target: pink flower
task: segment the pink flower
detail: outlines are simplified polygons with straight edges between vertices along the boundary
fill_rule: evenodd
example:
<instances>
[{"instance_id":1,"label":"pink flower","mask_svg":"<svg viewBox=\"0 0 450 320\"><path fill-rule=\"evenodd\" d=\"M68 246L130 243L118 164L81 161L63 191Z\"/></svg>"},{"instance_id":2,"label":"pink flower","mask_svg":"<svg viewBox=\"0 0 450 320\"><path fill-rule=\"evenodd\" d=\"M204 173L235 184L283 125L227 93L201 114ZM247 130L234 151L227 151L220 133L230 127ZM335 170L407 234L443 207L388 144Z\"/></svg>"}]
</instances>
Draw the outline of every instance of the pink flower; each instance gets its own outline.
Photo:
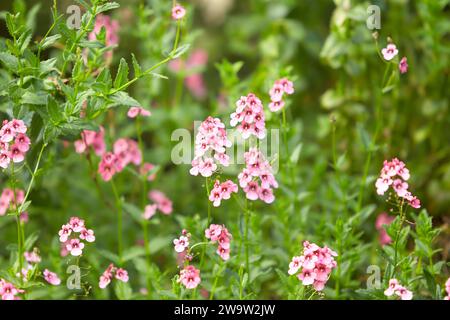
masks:
<instances>
[{"instance_id":1,"label":"pink flower","mask_svg":"<svg viewBox=\"0 0 450 320\"><path fill-rule=\"evenodd\" d=\"M259 186L257 182L256 181L252 181L247 184L247 185L244 189L245 194L246 192L246 198L250 200L257 200L259 197Z\"/></svg>"},{"instance_id":2,"label":"pink flower","mask_svg":"<svg viewBox=\"0 0 450 320\"><path fill-rule=\"evenodd\" d=\"M269 104L269 108L271 112L275 112L281 110L284 106L285 104L283 100L280 100L276 101L271 101Z\"/></svg>"},{"instance_id":3,"label":"pink flower","mask_svg":"<svg viewBox=\"0 0 450 320\"><path fill-rule=\"evenodd\" d=\"M397 158L394 158L390 161L385 160L383 164L383 168L381 169L380 176L376 181L375 186L379 195L383 195L391 186L396 193L399 198L406 199L411 207L416 208L420 208L420 200L415 197L411 193L408 189L409 185L406 181L410 178L410 172L406 167L404 163Z\"/></svg>"},{"instance_id":4,"label":"pink flower","mask_svg":"<svg viewBox=\"0 0 450 320\"><path fill-rule=\"evenodd\" d=\"M178 239L174 239L173 241L174 247L176 252L180 253L184 251L188 248L189 244L189 240L188 238L184 236L180 236L180 238Z\"/></svg>"},{"instance_id":5,"label":"pink flower","mask_svg":"<svg viewBox=\"0 0 450 320\"><path fill-rule=\"evenodd\" d=\"M221 184L219 180L216 180L214 187L211 191L209 196L209 200L212 201L214 206L216 207L220 206L221 200L225 200L230 199L231 195L232 192L237 193L238 189L237 185L235 184L230 180L228 180L222 183Z\"/></svg>"},{"instance_id":6,"label":"pink flower","mask_svg":"<svg viewBox=\"0 0 450 320\"><path fill-rule=\"evenodd\" d=\"M23 153L27 152L29 150L31 142L27 135L26 135L23 133L19 133L16 137L15 144L19 150Z\"/></svg>"},{"instance_id":7,"label":"pink flower","mask_svg":"<svg viewBox=\"0 0 450 320\"><path fill-rule=\"evenodd\" d=\"M393 183L393 189L395 190L399 197L403 197L406 193L408 188L408 184L400 179L395 179Z\"/></svg>"},{"instance_id":8,"label":"pink flower","mask_svg":"<svg viewBox=\"0 0 450 320\"><path fill-rule=\"evenodd\" d=\"M292 275L298 272L298 271L302 266L304 258L303 256L294 256L292 259L292 260L289 265L289 269L288 274L291 275Z\"/></svg>"},{"instance_id":9,"label":"pink flower","mask_svg":"<svg viewBox=\"0 0 450 320\"><path fill-rule=\"evenodd\" d=\"M59 234L59 238L60 242L65 242L67 241L69 236L70 236L72 232L72 228L71 228L70 224L66 224L61 227L61 229L58 234Z\"/></svg>"},{"instance_id":10,"label":"pink flower","mask_svg":"<svg viewBox=\"0 0 450 320\"><path fill-rule=\"evenodd\" d=\"M445 285L445 290L447 295L445 296L444 300L450 300L450 277L449 277L446 282Z\"/></svg>"},{"instance_id":11,"label":"pink flower","mask_svg":"<svg viewBox=\"0 0 450 320\"><path fill-rule=\"evenodd\" d=\"M78 239L71 239L66 245L67 250L70 251L71 255L74 256L78 256L82 254L82 249L84 248L84 244Z\"/></svg>"},{"instance_id":12,"label":"pink flower","mask_svg":"<svg viewBox=\"0 0 450 320\"><path fill-rule=\"evenodd\" d=\"M298 274L298 279L302 281L303 285L312 285L314 282L316 278L316 275L312 270L304 268L300 274Z\"/></svg>"},{"instance_id":13,"label":"pink flower","mask_svg":"<svg viewBox=\"0 0 450 320\"><path fill-rule=\"evenodd\" d=\"M95 240L95 238L94 231L90 229L83 228L80 232L80 236L79 234L80 239L85 240L88 242L94 242Z\"/></svg>"},{"instance_id":14,"label":"pink flower","mask_svg":"<svg viewBox=\"0 0 450 320\"><path fill-rule=\"evenodd\" d=\"M144 176L147 176L147 180L149 181L153 181L156 177L156 175L155 173L149 174L148 173L152 171L155 167L155 165L151 163L144 163L141 168L140 170L140 174Z\"/></svg>"},{"instance_id":15,"label":"pink flower","mask_svg":"<svg viewBox=\"0 0 450 320\"><path fill-rule=\"evenodd\" d=\"M234 127L239 124L237 129L241 134L244 139L248 139L251 135L255 135L259 139L263 139L266 133L265 122L265 118L264 114L263 107L261 100L252 93L249 93L246 97L242 96L236 103L236 111L230 115L230 125Z\"/></svg>"},{"instance_id":16,"label":"pink flower","mask_svg":"<svg viewBox=\"0 0 450 320\"><path fill-rule=\"evenodd\" d=\"M258 192L259 199L260 199L266 203L268 204L272 203L275 199L272 189L268 188L260 188Z\"/></svg>"},{"instance_id":17,"label":"pink flower","mask_svg":"<svg viewBox=\"0 0 450 320\"><path fill-rule=\"evenodd\" d=\"M224 225L211 224L205 231L205 237L211 240L213 243L217 242L218 244L217 253L222 259L226 261L230 258L230 247L231 239L232 235Z\"/></svg>"},{"instance_id":18,"label":"pink flower","mask_svg":"<svg viewBox=\"0 0 450 320\"><path fill-rule=\"evenodd\" d=\"M275 112L280 110L284 107L285 103L282 99L284 94L286 94L290 95L294 93L294 90L293 83L286 78L281 78L283 79L276 80L274 84L270 90L269 93L271 101L269 104L269 109L271 112Z\"/></svg>"},{"instance_id":19,"label":"pink flower","mask_svg":"<svg viewBox=\"0 0 450 320\"><path fill-rule=\"evenodd\" d=\"M81 139L74 142L75 150L78 153L85 153L88 147L92 147L96 155L101 156L105 153L106 149L106 145L104 139L104 128L100 127L98 132L89 130L84 130L81 134Z\"/></svg>"},{"instance_id":20,"label":"pink flower","mask_svg":"<svg viewBox=\"0 0 450 320\"><path fill-rule=\"evenodd\" d=\"M44 277L45 280L49 283L56 286L60 285L61 281L57 274L52 272L47 269L45 269L43 273Z\"/></svg>"},{"instance_id":21,"label":"pink flower","mask_svg":"<svg viewBox=\"0 0 450 320\"><path fill-rule=\"evenodd\" d=\"M172 17L174 20L178 20L183 18L185 16L186 12L184 8L181 5L177 4L172 9Z\"/></svg>"},{"instance_id":22,"label":"pink flower","mask_svg":"<svg viewBox=\"0 0 450 320\"><path fill-rule=\"evenodd\" d=\"M208 117L207 119L200 124L195 140L194 158L191 163L192 167L190 170L190 174L195 176L200 174L204 177L210 177L218 168L217 163L218 163L224 166L229 166L229 157L225 155L226 149L231 146L231 141L227 140L227 135L224 124L217 118Z\"/></svg>"},{"instance_id":23,"label":"pink flower","mask_svg":"<svg viewBox=\"0 0 450 320\"><path fill-rule=\"evenodd\" d=\"M130 108L129 109L127 115L130 118L135 118L140 115L145 117L150 116L151 116L151 112L141 107L132 107Z\"/></svg>"},{"instance_id":24,"label":"pink flower","mask_svg":"<svg viewBox=\"0 0 450 320\"><path fill-rule=\"evenodd\" d=\"M4 168L5 169L9 166L10 160L8 153L4 152L5 151L0 151L0 167Z\"/></svg>"},{"instance_id":25,"label":"pink flower","mask_svg":"<svg viewBox=\"0 0 450 320\"><path fill-rule=\"evenodd\" d=\"M84 226L84 220L81 219L77 217L71 217L69 221L69 224L73 231L78 233L82 231L85 227Z\"/></svg>"},{"instance_id":26,"label":"pink flower","mask_svg":"<svg viewBox=\"0 0 450 320\"><path fill-rule=\"evenodd\" d=\"M397 279L390 279L388 288L384 291L384 295L389 297L395 294L401 298L401 300L411 300L413 296L413 293L401 285Z\"/></svg>"},{"instance_id":27,"label":"pink flower","mask_svg":"<svg viewBox=\"0 0 450 320\"><path fill-rule=\"evenodd\" d=\"M397 49L395 44L388 44L387 47L382 49L382 54L385 60L389 61L393 59L398 53L398 49Z\"/></svg>"},{"instance_id":28,"label":"pink flower","mask_svg":"<svg viewBox=\"0 0 450 320\"><path fill-rule=\"evenodd\" d=\"M28 263L35 264L36 264L41 262L41 258L39 255L37 248L34 248L34 250L30 252L25 252L24 255L25 259Z\"/></svg>"},{"instance_id":29,"label":"pink flower","mask_svg":"<svg viewBox=\"0 0 450 320\"><path fill-rule=\"evenodd\" d=\"M407 59L408 58L404 57L400 60L399 67L399 69L401 74L407 73L408 69Z\"/></svg>"},{"instance_id":30,"label":"pink flower","mask_svg":"<svg viewBox=\"0 0 450 320\"><path fill-rule=\"evenodd\" d=\"M294 256L289 266L288 274L292 275L296 274L301 268L301 272L297 276L300 281L302 281L303 285L312 285L316 291L322 291L332 271L337 265L336 261L333 259L338 254L326 246L322 248L313 243L306 241L303 244L303 251L301 256Z\"/></svg>"},{"instance_id":31,"label":"pink flower","mask_svg":"<svg viewBox=\"0 0 450 320\"><path fill-rule=\"evenodd\" d=\"M156 213L157 207L159 207L155 204L150 204L152 205L146 205L145 208L143 215L143 218L147 220L151 219Z\"/></svg>"},{"instance_id":32,"label":"pink flower","mask_svg":"<svg viewBox=\"0 0 450 320\"><path fill-rule=\"evenodd\" d=\"M13 284L8 282L3 279L0 279L0 295L3 301L4 300L18 300L20 299L17 295L21 293L24 293L24 291L16 288Z\"/></svg>"},{"instance_id":33,"label":"pink flower","mask_svg":"<svg viewBox=\"0 0 450 320\"><path fill-rule=\"evenodd\" d=\"M394 217L390 216L386 213L382 212L384 213L379 214L376 220L375 225L375 226L379 233L379 239L381 246L391 243L392 240L387 233L383 226L391 224L394 219Z\"/></svg>"},{"instance_id":34,"label":"pink flower","mask_svg":"<svg viewBox=\"0 0 450 320\"><path fill-rule=\"evenodd\" d=\"M92 32L88 36L89 41L97 40L97 36L101 31L102 28L104 28L106 32L105 42L106 46L113 46L119 43L119 39L118 34L119 26L118 21L112 20L109 16L102 14L98 14L96 17L94 28ZM105 52L105 57L107 61L107 65L111 61L113 53L112 51Z\"/></svg>"},{"instance_id":35,"label":"pink flower","mask_svg":"<svg viewBox=\"0 0 450 320\"><path fill-rule=\"evenodd\" d=\"M104 181L108 181L111 180L114 175L118 170L116 165L117 161L116 157L113 153L109 152L108 152L103 155L103 156L99 164L98 172L99 172L101 176Z\"/></svg>"},{"instance_id":36,"label":"pink flower","mask_svg":"<svg viewBox=\"0 0 450 320\"><path fill-rule=\"evenodd\" d=\"M128 276L128 272L124 269L120 268L118 268L115 273L115 278L123 282L128 282L129 278Z\"/></svg>"},{"instance_id":37,"label":"pink flower","mask_svg":"<svg viewBox=\"0 0 450 320\"><path fill-rule=\"evenodd\" d=\"M115 272L116 268L113 264L110 264L108 267L100 277L99 280L99 286L101 289L105 289L109 284L111 281L113 277L113 273Z\"/></svg>"},{"instance_id":38,"label":"pink flower","mask_svg":"<svg viewBox=\"0 0 450 320\"><path fill-rule=\"evenodd\" d=\"M9 155L10 159L15 163L18 163L23 161L25 157L25 153L21 151L18 144L13 144L10 148Z\"/></svg>"},{"instance_id":39,"label":"pink flower","mask_svg":"<svg viewBox=\"0 0 450 320\"><path fill-rule=\"evenodd\" d=\"M180 282L188 289L194 289L199 285L201 281L200 274L200 270L199 270L194 267L190 265L189 265L180 271L178 282Z\"/></svg>"},{"instance_id":40,"label":"pink flower","mask_svg":"<svg viewBox=\"0 0 450 320\"><path fill-rule=\"evenodd\" d=\"M148 195L150 200L154 201L156 204L158 208L158 210L162 212L163 214L168 215L172 213L173 209L172 205L172 201L168 198L166 196L163 192L156 190L151 190Z\"/></svg>"}]
</instances>

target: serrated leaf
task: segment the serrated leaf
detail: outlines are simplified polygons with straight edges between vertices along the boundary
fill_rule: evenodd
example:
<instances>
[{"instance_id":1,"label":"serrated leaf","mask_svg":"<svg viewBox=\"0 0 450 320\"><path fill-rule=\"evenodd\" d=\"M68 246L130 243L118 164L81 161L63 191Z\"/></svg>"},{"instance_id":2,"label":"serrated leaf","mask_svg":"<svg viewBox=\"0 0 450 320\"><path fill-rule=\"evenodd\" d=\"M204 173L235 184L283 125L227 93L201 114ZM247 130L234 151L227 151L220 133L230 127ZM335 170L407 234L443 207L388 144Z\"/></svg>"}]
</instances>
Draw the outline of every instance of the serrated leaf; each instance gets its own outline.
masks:
<instances>
[{"instance_id":1,"label":"serrated leaf","mask_svg":"<svg viewBox=\"0 0 450 320\"><path fill-rule=\"evenodd\" d=\"M43 49L45 49L53 45L57 40L61 38L61 34L55 34L57 35L50 36L44 39L40 46Z\"/></svg>"},{"instance_id":2,"label":"serrated leaf","mask_svg":"<svg viewBox=\"0 0 450 320\"><path fill-rule=\"evenodd\" d=\"M59 124L64 118L63 109L59 108L58 104L53 97L49 96L48 98L47 105L47 110L49 117L54 124Z\"/></svg>"},{"instance_id":3,"label":"serrated leaf","mask_svg":"<svg viewBox=\"0 0 450 320\"><path fill-rule=\"evenodd\" d=\"M110 96L114 104L115 105L134 106L140 106L140 103L133 98L129 96L126 92L120 91Z\"/></svg>"},{"instance_id":4,"label":"serrated leaf","mask_svg":"<svg viewBox=\"0 0 450 320\"><path fill-rule=\"evenodd\" d=\"M190 46L190 44L186 44L177 48L171 57L173 59L175 59L179 57L189 50Z\"/></svg>"},{"instance_id":5,"label":"serrated leaf","mask_svg":"<svg viewBox=\"0 0 450 320\"><path fill-rule=\"evenodd\" d=\"M132 63L135 77L139 77L142 73L142 71L141 67L138 62L134 54L132 54Z\"/></svg>"},{"instance_id":6,"label":"serrated leaf","mask_svg":"<svg viewBox=\"0 0 450 320\"><path fill-rule=\"evenodd\" d=\"M8 70L9 69L15 72L18 70L18 61L17 57L14 56L7 52L0 52L0 61L2 61Z\"/></svg>"},{"instance_id":7,"label":"serrated leaf","mask_svg":"<svg viewBox=\"0 0 450 320\"><path fill-rule=\"evenodd\" d=\"M121 7L120 6L118 3L114 2L109 2L102 5L97 8L97 14L111 10Z\"/></svg>"},{"instance_id":8,"label":"serrated leaf","mask_svg":"<svg viewBox=\"0 0 450 320\"><path fill-rule=\"evenodd\" d=\"M128 80L128 76L129 68L127 63L124 58L121 58L119 65L119 66L116 77L114 81L114 88L118 88L125 84Z\"/></svg>"}]
</instances>

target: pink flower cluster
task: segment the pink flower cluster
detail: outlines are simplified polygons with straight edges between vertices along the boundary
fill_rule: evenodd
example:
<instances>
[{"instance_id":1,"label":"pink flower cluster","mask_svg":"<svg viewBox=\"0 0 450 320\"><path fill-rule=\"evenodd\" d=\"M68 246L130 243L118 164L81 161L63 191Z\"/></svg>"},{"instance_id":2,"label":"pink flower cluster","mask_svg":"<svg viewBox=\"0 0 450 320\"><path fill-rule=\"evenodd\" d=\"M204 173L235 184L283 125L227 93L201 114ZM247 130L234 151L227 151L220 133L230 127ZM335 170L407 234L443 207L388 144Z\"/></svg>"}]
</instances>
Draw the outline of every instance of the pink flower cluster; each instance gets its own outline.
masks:
<instances>
[{"instance_id":1,"label":"pink flower cluster","mask_svg":"<svg viewBox=\"0 0 450 320\"><path fill-rule=\"evenodd\" d=\"M232 236L224 225L211 224L205 231L205 237L215 243L216 241L218 244L217 253L222 259L226 261L230 258L230 244Z\"/></svg>"},{"instance_id":2,"label":"pink flower cluster","mask_svg":"<svg viewBox=\"0 0 450 320\"><path fill-rule=\"evenodd\" d=\"M10 121L6 120L3 121L2 126L0 130L0 167L6 169L9 165L12 160L15 164L21 162L25 159L25 153L29 150L30 146L30 140L26 134L27 127L23 121L18 119L14 119Z\"/></svg>"},{"instance_id":3,"label":"pink flower cluster","mask_svg":"<svg viewBox=\"0 0 450 320\"><path fill-rule=\"evenodd\" d=\"M146 117L151 116L151 112L141 107L132 107L128 109L127 116L130 118L135 118L139 116L141 116Z\"/></svg>"},{"instance_id":4,"label":"pink flower cluster","mask_svg":"<svg viewBox=\"0 0 450 320\"><path fill-rule=\"evenodd\" d=\"M227 135L224 124L220 120L220 119L209 116L206 120L202 122L198 129L195 141L194 159L192 161L192 167L190 170L190 174L196 176L199 174L205 177L209 177L217 170L217 166L216 162L224 166L229 166L229 156L225 154L226 148L231 146L231 141L227 140Z\"/></svg>"},{"instance_id":5,"label":"pink flower cluster","mask_svg":"<svg viewBox=\"0 0 450 320\"><path fill-rule=\"evenodd\" d=\"M450 278L448 278L445 284L446 295L444 299L445 300L450 300Z\"/></svg>"},{"instance_id":6,"label":"pink flower cluster","mask_svg":"<svg viewBox=\"0 0 450 320\"><path fill-rule=\"evenodd\" d=\"M120 138L114 143L113 148L113 152L108 152L104 153L100 162L98 170L104 181L109 181L116 173L120 172L130 163L137 165L141 164L142 159L142 155L139 149L137 142L131 139L124 138Z\"/></svg>"},{"instance_id":7,"label":"pink flower cluster","mask_svg":"<svg viewBox=\"0 0 450 320\"><path fill-rule=\"evenodd\" d=\"M94 231L85 227L85 221L77 217L71 217L68 223L62 226L58 234L60 242L64 244L66 250L71 253L72 256L80 256L84 248L84 244L82 240L89 242L94 242L95 238Z\"/></svg>"},{"instance_id":8,"label":"pink flower cluster","mask_svg":"<svg viewBox=\"0 0 450 320\"><path fill-rule=\"evenodd\" d=\"M254 200L260 199L266 203L272 203L275 199L272 188L278 188L278 184L274 177L270 163L265 158L263 154L256 148L250 148L250 150L244 154L244 158L246 166L238 176L240 186L246 194L247 199ZM261 183L259 186L258 178Z\"/></svg>"},{"instance_id":9,"label":"pink flower cluster","mask_svg":"<svg viewBox=\"0 0 450 320\"><path fill-rule=\"evenodd\" d=\"M180 58L169 61L169 67L172 71L177 72L182 72L186 74L184 81L185 85L192 94L198 99L202 99L206 96L207 92L203 77L201 71L203 67L207 64L208 58L208 54L205 50L201 49L196 49L189 57L186 62Z\"/></svg>"},{"instance_id":10,"label":"pink flower cluster","mask_svg":"<svg viewBox=\"0 0 450 320\"><path fill-rule=\"evenodd\" d=\"M113 278L123 282L128 282L129 280L128 272L124 269L115 267L114 264L111 263L99 278L99 286L101 289L105 289L111 282Z\"/></svg>"},{"instance_id":11,"label":"pink flower cluster","mask_svg":"<svg viewBox=\"0 0 450 320\"><path fill-rule=\"evenodd\" d=\"M216 180L213 188L211 191L209 196L209 200L213 202L213 206L216 207L220 206L221 200L226 200L230 199L232 192L237 193L238 191L238 186L230 180L228 180L222 183L221 184L219 180Z\"/></svg>"},{"instance_id":12,"label":"pink flower cluster","mask_svg":"<svg viewBox=\"0 0 450 320\"><path fill-rule=\"evenodd\" d=\"M375 225L376 230L379 232L379 241L382 246L391 243L392 239L390 237L387 233L383 226L391 224L395 218L391 216L390 217L387 213L383 212L384 213L379 214L376 220Z\"/></svg>"},{"instance_id":13,"label":"pink flower cluster","mask_svg":"<svg viewBox=\"0 0 450 320\"><path fill-rule=\"evenodd\" d=\"M388 288L384 291L384 295L389 297L395 294L401 298L401 300L412 300L413 296L413 293L401 285L397 279L390 279Z\"/></svg>"},{"instance_id":14,"label":"pink flower cluster","mask_svg":"<svg viewBox=\"0 0 450 320\"><path fill-rule=\"evenodd\" d=\"M173 209L172 205L172 201L162 192L158 190L151 190L148 195L149 199L153 201L154 203L146 206L143 214L143 218L147 220L151 218L155 215L157 210L161 211L164 215L168 215L172 213Z\"/></svg>"},{"instance_id":15,"label":"pink flower cluster","mask_svg":"<svg viewBox=\"0 0 450 320\"><path fill-rule=\"evenodd\" d=\"M182 19L185 15L186 14L186 10L181 5L177 4L172 8L172 17L174 20L178 20Z\"/></svg>"},{"instance_id":16,"label":"pink flower cluster","mask_svg":"<svg viewBox=\"0 0 450 320\"><path fill-rule=\"evenodd\" d=\"M301 272L297 275L298 279L302 281L303 285L313 285L316 291L322 291L333 268L337 267L337 264L334 258L338 254L326 246L322 248L313 243L309 243L308 241L304 241L303 245L304 247L302 256L294 256L289 266L289 275L294 275L302 268Z\"/></svg>"},{"instance_id":17,"label":"pink flower cluster","mask_svg":"<svg viewBox=\"0 0 450 320\"><path fill-rule=\"evenodd\" d=\"M243 139L248 139L252 135L256 136L259 139L263 139L266 135L265 121L265 117L261 100L255 95L252 93L250 93L246 96L242 96L236 103L236 108L235 112L230 115L230 125L234 127L238 125L237 129L242 135Z\"/></svg>"},{"instance_id":18,"label":"pink flower cluster","mask_svg":"<svg viewBox=\"0 0 450 320\"><path fill-rule=\"evenodd\" d=\"M2 192L0 198L0 216L1 216L5 215L8 210L12 210L12 211L16 210L16 206L22 204L22 203L24 199L24 191L19 189L15 189L15 196L13 190L9 188L5 188Z\"/></svg>"},{"instance_id":19,"label":"pink flower cluster","mask_svg":"<svg viewBox=\"0 0 450 320\"><path fill-rule=\"evenodd\" d=\"M44 277L45 280L52 285L57 286L61 284L61 281L57 274L48 270L49 269L45 269L43 273Z\"/></svg>"},{"instance_id":20,"label":"pink flower cluster","mask_svg":"<svg viewBox=\"0 0 450 320\"><path fill-rule=\"evenodd\" d=\"M0 279L0 295L3 301L4 300L20 300L20 297L18 297L18 294L24 293L24 290L18 289L11 283L8 282L3 279Z\"/></svg>"},{"instance_id":21,"label":"pink flower cluster","mask_svg":"<svg viewBox=\"0 0 450 320\"><path fill-rule=\"evenodd\" d=\"M154 173L149 174L155 167L155 165L147 162L143 164L140 169L140 174L144 176L146 176L148 181L152 181L155 180L156 176L156 174Z\"/></svg>"},{"instance_id":22,"label":"pink flower cluster","mask_svg":"<svg viewBox=\"0 0 450 320\"><path fill-rule=\"evenodd\" d=\"M282 99L284 94L290 95L294 93L294 90L293 83L286 78L281 78L283 79L276 80L272 88L271 88L269 92L271 100L269 104L269 108L271 112L275 112L280 110L284 107L285 103Z\"/></svg>"},{"instance_id":23,"label":"pink flower cluster","mask_svg":"<svg viewBox=\"0 0 450 320\"><path fill-rule=\"evenodd\" d=\"M411 207L416 208L420 208L420 200L416 197L411 194L408 190L408 184L406 181L410 178L410 174L404 163L395 157L390 161L385 160L383 166L381 170L380 177L376 181L377 194L382 195L391 187L396 192L397 196L404 199L408 202Z\"/></svg>"},{"instance_id":24,"label":"pink flower cluster","mask_svg":"<svg viewBox=\"0 0 450 320\"><path fill-rule=\"evenodd\" d=\"M85 152L91 146L97 156L101 156L105 153L106 149L104 138L104 128L101 126L98 132L90 130L84 130L81 134L81 139L75 141L74 143L75 151L80 154Z\"/></svg>"},{"instance_id":25,"label":"pink flower cluster","mask_svg":"<svg viewBox=\"0 0 450 320\"><path fill-rule=\"evenodd\" d=\"M194 289L199 285L201 281L200 274L200 270L191 265L187 265L182 269L180 271L179 277L177 281L177 282L181 282L187 289Z\"/></svg>"}]
</instances>

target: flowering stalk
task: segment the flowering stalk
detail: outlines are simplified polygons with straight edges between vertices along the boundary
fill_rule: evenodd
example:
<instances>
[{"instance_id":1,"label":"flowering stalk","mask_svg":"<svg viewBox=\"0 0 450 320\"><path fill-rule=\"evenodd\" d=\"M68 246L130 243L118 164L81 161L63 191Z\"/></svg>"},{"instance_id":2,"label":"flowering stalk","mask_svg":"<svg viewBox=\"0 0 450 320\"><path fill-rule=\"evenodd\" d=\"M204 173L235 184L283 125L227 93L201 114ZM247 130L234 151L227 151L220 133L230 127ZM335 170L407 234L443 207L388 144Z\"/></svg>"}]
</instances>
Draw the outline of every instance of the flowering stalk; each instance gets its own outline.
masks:
<instances>
[{"instance_id":1,"label":"flowering stalk","mask_svg":"<svg viewBox=\"0 0 450 320\"><path fill-rule=\"evenodd\" d=\"M121 263L122 259L122 253L123 245L122 230L123 216L122 203L120 198L115 184L114 179L111 179L111 184L116 204L117 212L117 217L118 221L117 224L118 248L118 252L119 260Z\"/></svg>"},{"instance_id":2,"label":"flowering stalk","mask_svg":"<svg viewBox=\"0 0 450 320\"><path fill-rule=\"evenodd\" d=\"M152 287L150 273L151 259L149 242L148 227L148 219L143 219L142 225L144 241L144 246L147 263L147 272L146 276L147 282L147 290L148 298L152 297L151 296L151 285ZM141 150L142 158L144 155L144 148L142 136L141 117L137 116L135 121L139 149ZM142 210L145 210L147 193L147 175L142 176ZM144 161L142 161L141 166L141 170L145 169L144 168Z\"/></svg>"}]
</instances>

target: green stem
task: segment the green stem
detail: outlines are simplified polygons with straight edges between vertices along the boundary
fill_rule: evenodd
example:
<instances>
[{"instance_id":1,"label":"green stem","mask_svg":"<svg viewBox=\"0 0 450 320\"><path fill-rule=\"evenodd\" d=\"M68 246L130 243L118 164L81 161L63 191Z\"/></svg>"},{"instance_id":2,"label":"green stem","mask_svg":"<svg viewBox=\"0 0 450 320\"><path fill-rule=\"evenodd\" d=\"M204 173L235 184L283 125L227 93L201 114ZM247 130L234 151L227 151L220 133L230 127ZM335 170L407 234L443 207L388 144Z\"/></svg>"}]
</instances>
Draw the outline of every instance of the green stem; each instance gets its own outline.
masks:
<instances>
[{"instance_id":1,"label":"green stem","mask_svg":"<svg viewBox=\"0 0 450 320\"><path fill-rule=\"evenodd\" d=\"M248 274L250 274L249 263L249 244L248 240L249 228L249 222L250 212L248 209L248 201L246 198L245 203L245 210L246 208L245 215L245 232L244 236L245 248L246 268Z\"/></svg>"},{"instance_id":2,"label":"green stem","mask_svg":"<svg viewBox=\"0 0 450 320\"><path fill-rule=\"evenodd\" d=\"M115 184L114 179L111 179L111 184L114 196L116 202L117 212L117 222L118 250L118 254L120 263L122 263L123 238L123 225L122 227L123 220L122 203L120 198Z\"/></svg>"},{"instance_id":3,"label":"green stem","mask_svg":"<svg viewBox=\"0 0 450 320\"><path fill-rule=\"evenodd\" d=\"M393 278L395 277L398 259L398 245L399 239L401 232L406 216L403 210L404 200L403 198L400 205L400 225L398 230L397 231L395 240L394 251L394 260L392 274L391 278Z\"/></svg>"}]
</instances>

